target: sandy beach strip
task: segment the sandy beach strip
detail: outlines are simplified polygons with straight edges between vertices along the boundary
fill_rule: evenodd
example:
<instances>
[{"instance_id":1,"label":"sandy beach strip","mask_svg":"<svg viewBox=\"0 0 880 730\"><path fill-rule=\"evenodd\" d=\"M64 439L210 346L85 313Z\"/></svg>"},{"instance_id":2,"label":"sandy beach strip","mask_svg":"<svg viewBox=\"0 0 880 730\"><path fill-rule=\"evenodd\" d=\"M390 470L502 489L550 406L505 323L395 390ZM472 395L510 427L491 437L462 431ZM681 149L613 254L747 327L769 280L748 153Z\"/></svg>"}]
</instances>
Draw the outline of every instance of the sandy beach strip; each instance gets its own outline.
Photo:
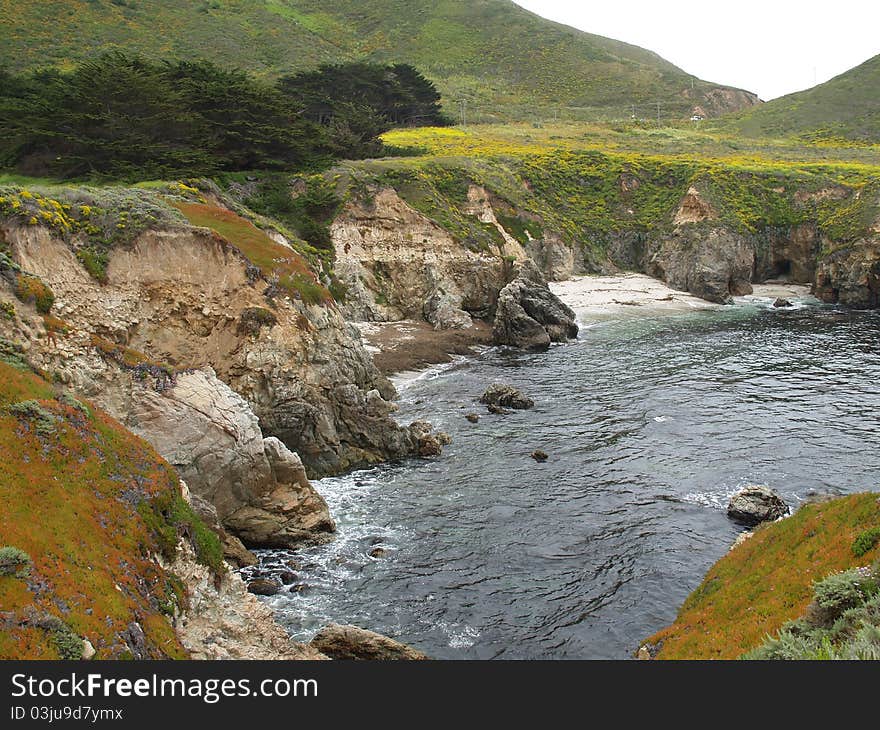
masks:
<instances>
[{"instance_id":1,"label":"sandy beach strip","mask_svg":"<svg viewBox=\"0 0 880 730\"><path fill-rule=\"evenodd\" d=\"M581 276L559 282L551 282L549 286L555 295L576 312L582 321L644 316L653 316L659 314L711 309L721 306L696 297L686 292L675 290L658 280L642 274L632 273L614 276Z\"/></svg>"}]
</instances>

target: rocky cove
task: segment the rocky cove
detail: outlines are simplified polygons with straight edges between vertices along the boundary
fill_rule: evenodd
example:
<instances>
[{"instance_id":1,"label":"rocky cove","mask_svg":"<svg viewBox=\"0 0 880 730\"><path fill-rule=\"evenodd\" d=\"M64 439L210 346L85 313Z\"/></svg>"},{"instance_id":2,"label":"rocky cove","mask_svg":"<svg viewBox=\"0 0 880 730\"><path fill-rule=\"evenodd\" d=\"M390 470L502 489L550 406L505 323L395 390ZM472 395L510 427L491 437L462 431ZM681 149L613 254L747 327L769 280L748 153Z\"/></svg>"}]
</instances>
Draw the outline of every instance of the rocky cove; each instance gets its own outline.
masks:
<instances>
[{"instance_id":1,"label":"rocky cove","mask_svg":"<svg viewBox=\"0 0 880 730\"><path fill-rule=\"evenodd\" d=\"M301 591L286 600L303 609L296 619L286 607L276 613L298 639L306 639L325 596L309 580L334 550L351 551L350 539L333 539L337 523L349 523L360 482L377 487L367 498L386 509L390 498L403 510L370 539L387 554L406 549L395 530L446 530L420 514L423 506L393 485L413 478L425 488L448 483L454 503L459 485L479 483L472 463L453 476L443 470L467 445L476 455L486 448L462 416L491 380L589 383L580 369L602 358L581 349L593 341L594 321L578 317L546 284L581 274L639 270L712 303L729 303L770 277L809 285L826 302L876 307L876 219L855 242L833 241L819 220L747 230L728 221L714 193L688 185L653 231L635 228L602 234L602 245L571 241L571 232L533 209L519 208L477 181L466 181L453 202L444 196L420 205L411 185L394 187L377 180L362 195L353 184L331 225L334 274L346 287L344 302L318 301L282 287L272 265L302 261L307 282L326 285L327 267L303 256L279 227L246 211L233 192L208 187L183 194L183 203L228 213L270 241L269 266L249 255L235 234L193 224L170 210L108 253L102 278L82 265L89 234L10 213L3 222L0 338L55 385L94 403L154 448L186 483L194 510L221 536L226 559L239 567L256 562L252 550L283 549L305 555ZM378 369L352 322L377 324L414 320L430 333L479 331L473 342L502 346L443 373L447 395L429 390L430 377L398 389ZM363 587L344 582L329 600L328 622L355 623L399 637L437 657L485 633L464 619L464 607L435 617L459 639L426 642L412 624L345 603L363 598ZM200 638L183 641L193 656L261 656L231 615L236 598L218 610L207 575L178 567L192 588L192 601L208 618ZM540 430L564 427L579 435L579 416L572 413L539 426L518 414L493 429L490 443L505 455L488 473L504 470L523 434L536 429L526 451L543 448L552 468L561 445ZM527 491L489 506L488 532L526 510L562 512L582 498L564 490L541 497ZM519 650L502 648L513 637L502 631L488 643L474 641L476 656L558 655L549 636ZM737 322L732 337L751 335L756 305L739 305L695 319L697 330L708 322ZM798 201L807 217L817 204L851 206L875 191L822 189ZM695 579L672 573L654 587L663 600L647 609L668 618L669 607ZM88 206L82 193L35 195L4 191L24 205ZM613 551L593 572L625 587L634 579L614 565L633 560L625 546ZM669 325L679 335L688 327L647 316L632 331L611 326L606 331L640 338ZM571 546L591 535L601 543L604 527L594 526L556 551L534 540L524 552L547 549L541 560L576 553ZM603 578L587 602L598 607L636 600L609 588ZM373 588L387 586L382 557L372 557L358 568ZM436 550L444 566L457 573L456 552L475 537L464 534ZM225 612L226 649L210 653L200 643ZM102 209L120 226L145 192L136 192L126 205ZM599 651L566 638L574 655L613 656L612 641ZM686 550L703 543L708 557L718 551L716 535L698 531ZM626 421L626 401L611 398L596 423L617 412ZM824 338L824 323L842 323L819 307L810 321ZM552 388L536 394L540 413L561 396ZM583 479L583 465L568 464L558 483ZM675 493L688 506L718 495L692 485L695 502ZM444 587L441 565L421 565L415 573L433 572L438 590ZM626 431L598 429L587 440L620 439ZM537 570L533 591L562 578ZM597 510L612 525L623 501ZM620 177L620 191L639 190L639 178ZM511 586L500 589L508 608L521 598ZM512 580L499 574L470 576L479 583ZM446 204L452 220L429 214L438 202ZM491 610L502 626L514 618L496 605ZM517 484L543 484L525 471L517 473ZM614 469L596 480L613 492ZM610 306L640 307L624 295ZM697 524L714 519L686 507ZM454 442L438 457L447 430ZM526 528L548 531L550 522ZM262 611L252 598L248 610ZM794 316L785 327L801 326Z\"/></svg>"}]
</instances>

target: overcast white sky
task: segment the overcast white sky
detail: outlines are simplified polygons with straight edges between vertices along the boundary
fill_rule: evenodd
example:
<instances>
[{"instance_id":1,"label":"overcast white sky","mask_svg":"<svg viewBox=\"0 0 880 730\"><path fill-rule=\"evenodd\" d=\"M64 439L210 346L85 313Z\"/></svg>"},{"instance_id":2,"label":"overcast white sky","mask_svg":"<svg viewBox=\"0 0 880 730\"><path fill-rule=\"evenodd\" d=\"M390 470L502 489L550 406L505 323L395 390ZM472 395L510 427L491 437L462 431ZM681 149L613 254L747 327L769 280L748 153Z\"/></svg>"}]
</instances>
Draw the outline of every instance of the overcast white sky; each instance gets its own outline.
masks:
<instances>
[{"instance_id":1,"label":"overcast white sky","mask_svg":"<svg viewBox=\"0 0 880 730\"><path fill-rule=\"evenodd\" d=\"M540 15L592 33L617 39L652 50L688 72L704 79L753 91L766 100L804 89L825 81L880 53L880 0L826 0L822 2L782 0L702 0L679 0L672 2L661 0L609 0L573 2L569 0L514 0L520 5Z\"/></svg>"}]
</instances>

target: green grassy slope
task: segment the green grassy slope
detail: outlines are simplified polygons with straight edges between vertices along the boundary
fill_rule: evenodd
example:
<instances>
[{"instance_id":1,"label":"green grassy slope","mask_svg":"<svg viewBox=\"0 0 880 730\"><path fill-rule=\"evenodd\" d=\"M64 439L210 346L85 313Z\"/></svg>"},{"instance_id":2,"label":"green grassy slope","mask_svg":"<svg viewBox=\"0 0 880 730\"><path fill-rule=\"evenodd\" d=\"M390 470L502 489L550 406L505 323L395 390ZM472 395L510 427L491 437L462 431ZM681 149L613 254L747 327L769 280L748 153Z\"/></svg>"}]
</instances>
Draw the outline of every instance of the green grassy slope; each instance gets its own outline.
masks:
<instances>
[{"instance_id":1,"label":"green grassy slope","mask_svg":"<svg viewBox=\"0 0 880 730\"><path fill-rule=\"evenodd\" d=\"M362 58L413 63L439 84L450 111L457 112L459 98L469 99L471 121L482 117L528 118L547 114L555 107L601 108L618 116L629 116L632 103L645 105L636 112L648 116L657 112L647 105L660 100L664 117L687 115L696 103L711 113L747 104L747 95L695 79L650 51L546 21L506 0L382 0L366 3L349 0L73 0L59 4L37 0L0 0L0 61L15 69L68 64L111 47L140 51L148 55L184 58L199 56L273 75L313 67L321 63Z\"/></svg>"},{"instance_id":2,"label":"green grassy slope","mask_svg":"<svg viewBox=\"0 0 880 730\"><path fill-rule=\"evenodd\" d=\"M0 505L0 659L79 659L83 649L81 637L90 640L99 659L187 657L168 619L186 602L184 584L157 564L153 554L173 557L180 535L190 535L200 559L216 571L223 570L220 544L183 501L175 472L145 443L91 404L78 402L26 368L14 345L0 338Z\"/></svg>"},{"instance_id":3,"label":"green grassy slope","mask_svg":"<svg viewBox=\"0 0 880 730\"><path fill-rule=\"evenodd\" d=\"M761 645L767 636L774 633L787 622L803 615L813 595L813 583L835 572L871 565L880 555L876 543L863 552L853 549L862 534L880 527L880 503L875 492L839 498L825 503L807 504L786 520L763 525L755 531L754 536L719 560L708 573L703 582L684 603L674 623L649 639L649 643L662 646L657 656L661 659L732 659Z\"/></svg>"},{"instance_id":4,"label":"green grassy slope","mask_svg":"<svg viewBox=\"0 0 880 730\"><path fill-rule=\"evenodd\" d=\"M811 89L786 96L742 113L721 123L725 128L750 136L799 136L808 139L844 139L880 143L880 54L855 68Z\"/></svg>"}]
</instances>

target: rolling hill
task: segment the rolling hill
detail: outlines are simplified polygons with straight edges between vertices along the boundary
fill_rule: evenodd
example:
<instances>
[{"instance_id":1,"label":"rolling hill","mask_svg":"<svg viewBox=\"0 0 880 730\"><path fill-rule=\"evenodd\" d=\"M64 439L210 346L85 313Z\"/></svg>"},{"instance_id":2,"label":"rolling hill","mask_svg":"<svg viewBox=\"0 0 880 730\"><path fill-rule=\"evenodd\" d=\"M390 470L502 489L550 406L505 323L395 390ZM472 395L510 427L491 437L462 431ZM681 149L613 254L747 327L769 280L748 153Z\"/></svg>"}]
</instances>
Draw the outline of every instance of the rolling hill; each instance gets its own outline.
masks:
<instances>
[{"instance_id":1,"label":"rolling hill","mask_svg":"<svg viewBox=\"0 0 880 730\"><path fill-rule=\"evenodd\" d=\"M814 88L779 98L730 118L721 123L723 127L750 136L800 137L817 141L843 139L875 143L880 142L880 54L860 65Z\"/></svg>"},{"instance_id":2,"label":"rolling hill","mask_svg":"<svg viewBox=\"0 0 880 730\"><path fill-rule=\"evenodd\" d=\"M638 116L654 117L658 110L666 118L689 115L697 105L709 116L750 106L758 100L750 93L701 81L647 50L548 21L506 0L378 0L368 3L351 0L73 0L61 3L38 0L0 0L0 63L16 70L53 65L65 67L107 49L120 48L154 57L188 58L201 57L271 76L311 68L323 63L360 59L412 63L438 84L448 111L457 114L464 99L468 121L541 118L557 114L574 118L630 116L634 105Z\"/></svg>"}]
</instances>

